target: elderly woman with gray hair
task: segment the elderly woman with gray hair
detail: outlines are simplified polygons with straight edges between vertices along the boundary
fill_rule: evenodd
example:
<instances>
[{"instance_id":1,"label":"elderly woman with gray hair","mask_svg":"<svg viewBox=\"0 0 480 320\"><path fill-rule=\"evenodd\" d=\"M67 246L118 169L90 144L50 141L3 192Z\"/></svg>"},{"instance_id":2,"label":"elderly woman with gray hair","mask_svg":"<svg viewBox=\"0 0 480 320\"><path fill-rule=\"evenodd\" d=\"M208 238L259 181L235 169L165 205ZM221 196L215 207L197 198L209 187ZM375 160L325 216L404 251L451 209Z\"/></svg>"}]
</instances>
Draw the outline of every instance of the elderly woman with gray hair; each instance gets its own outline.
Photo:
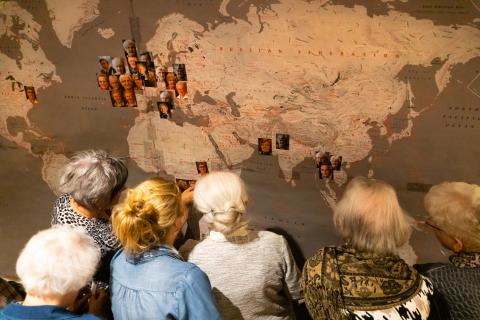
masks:
<instances>
[{"instance_id":1,"label":"elderly woman with gray hair","mask_svg":"<svg viewBox=\"0 0 480 320\"><path fill-rule=\"evenodd\" d=\"M346 240L346 245L326 247L321 249L305 263L302 276L302 284L305 295L305 302L311 316L315 319L327 319L331 320L356 319L382 320L395 319L427 319L430 314L430 300L433 295L433 285L397 255L398 248L407 242L411 233L411 220L402 209L392 186L378 180L356 177L349 183L343 196L334 210L334 224Z\"/></svg>"},{"instance_id":2,"label":"elderly woman with gray hair","mask_svg":"<svg viewBox=\"0 0 480 320\"><path fill-rule=\"evenodd\" d=\"M302 298L302 292L299 281L300 275L286 241L282 236L266 231L258 231L251 229L243 218L246 211L247 195L245 187L241 179L235 174L228 172L214 172L199 179L195 186L194 195L194 202L197 209L206 215L210 222L212 229L206 239L198 243L189 240L179 251L191 262L199 266L208 276L212 285L215 298L222 318L231 320L240 319L294 319L291 300L298 300Z\"/></svg>"},{"instance_id":3,"label":"elderly woman with gray hair","mask_svg":"<svg viewBox=\"0 0 480 320\"><path fill-rule=\"evenodd\" d=\"M432 231L442 245L454 253L449 257L450 263L433 263L414 266L432 281L434 286L440 293L442 297L447 303L452 319L460 320L480 319L480 186L461 182L446 182L432 187L425 197L424 202L425 207L430 217L423 224Z\"/></svg>"},{"instance_id":4,"label":"elderly woman with gray hair","mask_svg":"<svg viewBox=\"0 0 480 320\"><path fill-rule=\"evenodd\" d=\"M93 279L104 284L109 284L109 263L119 245L117 238L113 235L110 217L111 208L118 202L128 177L128 171L122 160L108 155L105 151L97 150L87 150L76 154L64 168L59 187L62 194L55 202L51 223L52 225L65 224L84 227L101 251L101 263Z\"/></svg>"},{"instance_id":5,"label":"elderly woman with gray hair","mask_svg":"<svg viewBox=\"0 0 480 320\"><path fill-rule=\"evenodd\" d=\"M99 251L92 238L81 229L64 226L56 226L39 232L30 239L21 253L16 264L16 270L26 291L26 297L22 303L12 302L0 311L0 319L80 319L91 320L98 319L94 314L102 317L106 315L105 303L107 299L106 294L103 290L92 292L83 290L94 273L100 257ZM92 314L79 314L84 311ZM89 300L88 305L84 304Z\"/></svg>"}]
</instances>

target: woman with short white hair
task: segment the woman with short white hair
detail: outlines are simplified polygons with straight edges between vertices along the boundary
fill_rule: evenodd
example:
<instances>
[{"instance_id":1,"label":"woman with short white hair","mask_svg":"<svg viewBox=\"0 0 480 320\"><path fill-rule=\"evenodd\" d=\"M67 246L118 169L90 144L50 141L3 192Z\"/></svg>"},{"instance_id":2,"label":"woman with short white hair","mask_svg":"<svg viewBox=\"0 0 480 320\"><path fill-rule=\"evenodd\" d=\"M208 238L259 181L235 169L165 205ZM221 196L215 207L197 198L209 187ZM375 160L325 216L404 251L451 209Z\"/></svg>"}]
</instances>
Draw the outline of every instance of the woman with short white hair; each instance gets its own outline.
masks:
<instances>
[{"instance_id":1,"label":"woman with short white hair","mask_svg":"<svg viewBox=\"0 0 480 320\"><path fill-rule=\"evenodd\" d=\"M212 229L208 237L199 243L189 240L181 249L182 254L202 269L210 279L215 297L221 314L224 319L290 319L294 318L292 311L292 300L300 300L302 296L302 291L299 284L300 274L286 241L282 236L268 231L258 231L250 228L244 218L248 198L245 186L239 176L229 172L214 172L203 177L196 182L194 193L194 202L197 209L204 214L211 224Z\"/></svg>"},{"instance_id":2,"label":"woman with short white hair","mask_svg":"<svg viewBox=\"0 0 480 320\"><path fill-rule=\"evenodd\" d=\"M124 188L128 175L127 168L122 160L108 155L104 150L87 150L76 154L64 168L60 181L59 189L63 194L56 200L53 211L51 225L66 224L84 227L94 240L101 252L101 263L97 272L94 277L95 281L101 282L101 286L106 287L110 279L109 272L109 266L111 258L119 245L117 238L113 234L110 219L111 208L117 203Z\"/></svg>"},{"instance_id":3,"label":"woman with short white hair","mask_svg":"<svg viewBox=\"0 0 480 320\"><path fill-rule=\"evenodd\" d=\"M100 258L100 253L91 237L81 229L77 229L66 226L57 226L39 232L30 239L22 251L17 261L16 268L17 273L26 291L26 297L22 304L12 303L6 306L0 313L0 319L99 319L95 316L86 314L82 315L72 313L80 311L74 307L79 305L79 292L92 278ZM89 293L81 297L85 301L90 298L89 312L103 316L102 305L107 297L104 291L99 291L98 295Z\"/></svg>"},{"instance_id":4,"label":"woman with short white hair","mask_svg":"<svg viewBox=\"0 0 480 320\"><path fill-rule=\"evenodd\" d=\"M480 319L480 186L475 184L469 184L462 182L446 182L432 187L424 199L424 204L430 218L423 224L433 232L441 244L454 253L449 257L450 263L433 263L415 266L420 272L432 280L434 286L440 293L447 303L453 320Z\"/></svg>"},{"instance_id":5,"label":"woman with short white hair","mask_svg":"<svg viewBox=\"0 0 480 320\"><path fill-rule=\"evenodd\" d=\"M411 220L400 206L394 188L379 180L356 177L349 183L343 196L334 210L334 224L346 240L346 245L326 247L321 249L305 263L302 278L302 284L305 294L305 302L311 316L315 319L327 319L331 320L344 319L403 319L427 319L430 313L429 300L433 294L433 288L430 282L404 261L396 255L397 249L408 241L411 233Z\"/></svg>"}]
</instances>

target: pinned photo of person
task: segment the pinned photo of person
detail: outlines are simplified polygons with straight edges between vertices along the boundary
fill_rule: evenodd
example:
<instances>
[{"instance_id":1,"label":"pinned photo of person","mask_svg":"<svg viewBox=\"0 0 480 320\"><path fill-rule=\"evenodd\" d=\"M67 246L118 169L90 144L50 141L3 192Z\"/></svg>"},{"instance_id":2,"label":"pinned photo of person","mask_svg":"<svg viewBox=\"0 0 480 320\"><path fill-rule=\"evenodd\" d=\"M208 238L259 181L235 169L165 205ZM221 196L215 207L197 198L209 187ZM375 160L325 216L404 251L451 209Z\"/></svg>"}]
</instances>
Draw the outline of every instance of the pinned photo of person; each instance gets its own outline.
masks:
<instances>
[{"instance_id":1,"label":"pinned photo of person","mask_svg":"<svg viewBox=\"0 0 480 320\"><path fill-rule=\"evenodd\" d=\"M111 90L121 90L122 88L120 81L118 76L114 74L112 74L108 76L108 80Z\"/></svg>"},{"instance_id":2,"label":"pinned photo of person","mask_svg":"<svg viewBox=\"0 0 480 320\"><path fill-rule=\"evenodd\" d=\"M125 90L123 94L123 96L126 102L126 106L129 107L137 107L137 103L136 98L134 91L135 90Z\"/></svg>"},{"instance_id":3,"label":"pinned photo of person","mask_svg":"<svg viewBox=\"0 0 480 320\"><path fill-rule=\"evenodd\" d=\"M187 76L185 64L173 64L173 71L175 74L177 78L177 81L187 81Z\"/></svg>"},{"instance_id":4,"label":"pinned photo of person","mask_svg":"<svg viewBox=\"0 0 480 320\"><path fill-rule=\"evenodd\" d=\"M24 90L26 95L26 99L31 103L34 104L38 103L37 94L36 96L35 88L32 86L24 86Z\"/></svg>"},{"instance_id":5,"label":"pinned photo of person","mask_svg":"<svg viewBox=\"0 0 480 320\"><path fill-rule=\"evenodd\" d=\"M98 56L98 61L101 69L100 72L104 74L109 75L114 73L114 70L111 65L111 57L109 56Z\"/></svg>"},{"instance_id":6,"label":"pinned photo of person","mask_svg":"<svg viewBox=\"0 0 480 320\"><path fill-rule=\"evenodd\" d=\"M122 87L123 87L124 90L133 90L133 89L135 85L131 75L129 74L122 74L124 75L120 75L119 79Z\"/></svg>"},{"instance_id":7,"label":"pinned photo of person","mask_svg":"<svg viewBox=\"0 0 480 320\"><path fill-rule=\"evenodd\" d=\"M209 172L208 168L207 163L206 161L197 161L196 164L197 171L200 176L204 176L208 174Z\"/></svg>"},{"instance_id":8,"label":"pinned photo of person","mask_svg":"<svg viewBox=\"0 0 480 320\"><path fill-rule=\"evenodd\" d=\"M177 77L176 77L175 73L171 72L167 72L165 76L165 85L167 90L176 90Z\"/></svg>"},{"instance_id":9,"label":"pinned photo of person","mask_svg":"<svg viewBox=\"0 0 480 320\"><path fill-rule=\"evenodd\" d=\"M272 153L272 139L266 138L258 138L258 150L261 155L271 155Z\"/></svg>"},{"instance_id":10,"label":"pinned photo of person","mask_svg":"<svg viewBox=\"0 0 480 320\"><path fill-rule=\"evenodd\" d=\"M188 94L187 81L178 81L176 84L176 92L178 93L177 97L181 103L182 102L188 99Z\"/></svg>"},{"instance_id":11,"label":"pinned photo of person","mask_svg":"<svg viewBox=\"0 0 480 320\"><path fill-rule=\"evenodd\" d=\"M276 149L283 150L289 150L289 134L281 134L277 133L276 136Z\"/></svg>"},{"instance_id":12,"label":"pinned photo of person","mask_svg":"<svg viewBox=\"0 0 480 320\"><path fill-rule=\"evenodd\" d=\"M127 58L127 62L130 74L132 74L133 75L138 73L137 66L137 62L138 60L136 56L128 56Z\"/></svg>"},{"instance_id":13,"label":"pinned photo of person","mask_svg":"<svg viewBox=\"0 0 480 320\"><path fill-rule=\"evenodd\" d=\"M98 75L97 73L97 82L98 86L100 89L105 91L110 90L109 82L108 77L108 75L103 73L99 73Z\"/></svg>"},{"instance_id":14,"label":"pinned photo of person","mask_svg":"<svg viewBox=\"0 0 480 320\"><path fill-rule=\"evenodd\" d=\"M125 62L123 58L121 57L116 57L112 59L112 65L114 69L116 75L126 74Z\"/></svg>"},{"instance_id":15,"label":"pinned photo of person","mask_svg":"<svg viewBox=\"0 0 480 320\"><path fill-rule=\"evenodd\" d=\"M111 90L110 95L113 107L126 107L126 103L124 99L122 91L117 89L113 89L115 90Z\"/></svg>"},{"instance_id":16,"label":"pinned photo of person","mask_svg":"<svg viewBox=\"0 0 480 320\"><path fill-rule=\"evenodd\" d=\"M168 103L170 108L173 108L175 96L175 91L171 90L163 90L161 91L160 92L159 99L161 102L165 102Z\"/></svg>"},{"instance_id":17,"label":"pinned photo of person","mask_svg":"<svg viewBox=\"0 0 480 320\"><path fill-rule=\"evenodd\" d=\"M153 62L152 53L150 52L144 52L140 54L139 62L140 61L145 62L146 64L147 69L155 70L155 67Z\"/></svg>"},{"instance_id":18,"label":"pinned photo of person","mask_svg":"<svg viewBox=\"0 0 480 320\"><path fill-rule=\"evenodd\" d=\"M316 155L317 161L317 165L316 165L319 170L319 179L333 179L333 167L331 161L331 159L332 155L328 152L324 152L321 156L319 151Z\"/></svg>"},{"instance_id":19,"label":"pinned photo of person","mask_svg":"<svg viewBox=\"0 0 480 320\"><path fill-rule=\"evenodd\" d=\"M135 41L130 39L125 39L127 40L123 40L122 44L125 52L125 56L127 57L131 57L132 56L137 57L137 52L136 45Z\"/></svg>"},{"instance_id":20,"label":"pinned photo of person","mask_svg":"<svg viewBox=\"0 0 480 320\"><path fill-rule=\"evenodd\" d=\"M169 105L167 102L163 102L159 101L161 102L157 102L157 107L159 111L161 120L162 119L169 119L171 116L171 110Z\"/></svg>"},{"instance_id":21,"label":"pinned photo of person","mask_svg":"<svg viewBox=\"0 0 480 320\"><path fill-rule=\"evenodd\" d=\"M155 72L155 70L151 69L147 69L147 73L146 77L144 81L144 86L147 87L157 87L157 78Z\"/></svg>"},{"instance_id":22,"label":"pinned photo of person","mask_svg":"<svg viewBox=\"0 0 480 320\"><path fill-rule=\"evenodd\" d=\"M340 157L335 158L333 162L333 170L338 171L342 170L341 169L343 157L342 156L338 156Z\"/></svg>"},{"instance_id":23,"label":"pinned photo of person","mask_svg":"<svg viewBox=\"0 0 480 320\"><path fill-rule=\"evenodd\" d=\"M146 62L141 61L137 61L136 64L136 69L139 75L145 79L147 74L147 69Z\"/></svg>"},{"instance_id":24,"label":"pinned photo of person","mask_svg":"<svg viewBox=\"0 0 480 320\"><path fill-rule=\"evenodd\" d=\"M178 186L181 192L182 192L191 187L194 187L196 183L196 180L188 179L184 179L176 178L176 183Z\"/></svg>"}]
</instances>

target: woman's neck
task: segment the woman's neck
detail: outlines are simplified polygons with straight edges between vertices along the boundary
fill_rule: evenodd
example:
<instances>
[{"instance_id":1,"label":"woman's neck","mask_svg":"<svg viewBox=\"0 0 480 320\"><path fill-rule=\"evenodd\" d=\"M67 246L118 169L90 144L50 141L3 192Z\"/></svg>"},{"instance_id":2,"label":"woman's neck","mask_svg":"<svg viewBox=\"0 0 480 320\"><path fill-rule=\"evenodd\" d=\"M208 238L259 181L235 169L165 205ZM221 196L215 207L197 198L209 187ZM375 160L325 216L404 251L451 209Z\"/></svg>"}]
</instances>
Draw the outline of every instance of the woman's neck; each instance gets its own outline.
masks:
<instances>
[{"instance_id":1,"label":"woman's neck","mask_svg":"<svg viewBox=\"0 0 480 320\"><path fill-rule=\"evenodd\" d=\"M73 210L80 215L89 219L98 218L105 218L105 216L108 220L108 217L106 217L106 213L102 212L99 210L95 210L86 208L82 206L77 202L75 200L73 197L70 197L70 205Z\"/></svg>"},{"instance_id":2,"label":"woman's neck","mask_svg":"<svg viewBox=\"0 0 480 320\"><path fill-rule=\"evenodd\" d=\"M75 298L76 293L67 294L63 296L59 295L41 296L33 295L27 293L25 299L22 303L22 305L27 306L46 306L44 305L57 306L66 307L72 304Z\"/></svg>"}]
</instances>

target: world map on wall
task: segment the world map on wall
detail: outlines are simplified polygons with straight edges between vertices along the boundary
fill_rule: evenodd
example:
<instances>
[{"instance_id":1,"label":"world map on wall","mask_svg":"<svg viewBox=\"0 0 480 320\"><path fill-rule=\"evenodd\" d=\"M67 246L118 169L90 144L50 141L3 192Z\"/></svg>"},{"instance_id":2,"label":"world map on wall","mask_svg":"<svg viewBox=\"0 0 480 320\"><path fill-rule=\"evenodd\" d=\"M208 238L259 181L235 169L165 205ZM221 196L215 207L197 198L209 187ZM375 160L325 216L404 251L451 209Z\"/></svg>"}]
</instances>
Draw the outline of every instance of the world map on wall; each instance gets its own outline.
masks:
<instances>
[{"instance_id":1,"label":"world map on wall","mask_svg":"<svg viewBox=\"0 0 480 320\"><path fill-rule=\"evenodd\" d=\"M152 176L189 180L199 179L198 162L206 162L210 171L233 170L245 180L249 193L248 217L253 225L278 231L288 236L296 252L310 256L318 247L342 241L332 225L331 212L349 178L360 175L386 180L396 188L403 207L413 216L423 215L422 198L432 184L455 180L480 184L480 2L472 0L378 1L356 0L309 1L291 0L165 0L155 4L147 1L51 0L21 0L0 2L0 176L0 237L5 258L0 263L0 270L11 273L18 251L33 232L48 226L51 208L56 195L59 170L76 151L99 148L126 159L130 170L129 186ZM134 39L139 52L151 52L156 67L171 71L174 65L184 64L188 75L188 99L177 101L169 119L161 118L157 104L163 84L135 91L137 108L113 108L108 92L98 89L99 56L121 57L124 53L124 39ZM437 257L440 251L429 249L436 241L426 235L415 233L411 242L421 260ZM342 164L329 178L320 179L319 160L326 155L333 161L341 156ZM28 101L25 87L35 87L37 102ZM259 139L270 140L271 152L262 152ZM277 145L278 137L288 136L288 149Z\"/></svg>"}]
</instances>

